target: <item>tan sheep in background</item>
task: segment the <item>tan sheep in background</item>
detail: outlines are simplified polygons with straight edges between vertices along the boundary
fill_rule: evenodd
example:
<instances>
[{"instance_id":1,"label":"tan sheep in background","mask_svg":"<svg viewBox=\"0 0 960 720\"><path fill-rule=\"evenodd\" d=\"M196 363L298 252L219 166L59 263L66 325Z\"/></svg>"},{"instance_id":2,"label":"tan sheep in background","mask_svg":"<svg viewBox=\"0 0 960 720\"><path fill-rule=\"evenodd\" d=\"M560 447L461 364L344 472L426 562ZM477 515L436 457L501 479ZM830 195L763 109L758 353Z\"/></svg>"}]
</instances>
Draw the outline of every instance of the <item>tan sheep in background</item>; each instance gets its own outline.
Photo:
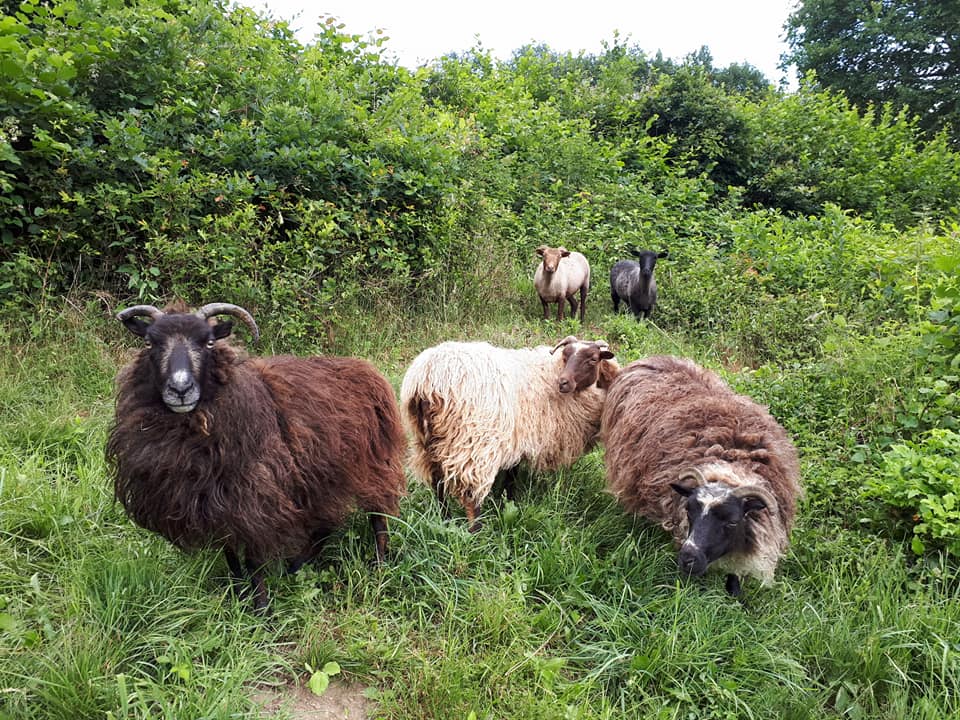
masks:
<instances>
[{"instance_id":1,"label":"tan sheep in background","mask_svg":"<svg viewBox=\"0 0 960 720\"><path fill-rule=\"evenodd\" d=\"M584 320L586 299L590 284L590 266L585 256L578 252L569 251L562 247L557 248L541 245L535 251L542 259L535 272L534 283L543 308L543 319L548 320L548 305L557 302L557 321L564 320L564 301L569 301L571 308L571 316L576 316L578 305L575 295L579 293L579 319L582 325Z\"/></svg>"}]
</instances>

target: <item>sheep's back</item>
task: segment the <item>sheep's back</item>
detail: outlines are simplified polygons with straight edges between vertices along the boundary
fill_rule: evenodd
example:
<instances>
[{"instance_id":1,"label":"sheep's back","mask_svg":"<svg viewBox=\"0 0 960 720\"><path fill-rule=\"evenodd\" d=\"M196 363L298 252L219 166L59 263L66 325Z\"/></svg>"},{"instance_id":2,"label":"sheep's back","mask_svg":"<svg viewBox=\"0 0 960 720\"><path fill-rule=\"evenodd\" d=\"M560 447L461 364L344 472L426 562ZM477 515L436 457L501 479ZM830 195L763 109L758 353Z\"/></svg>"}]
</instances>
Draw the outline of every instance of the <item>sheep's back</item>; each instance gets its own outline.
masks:
<instances>
[{"instance_id":1,"label":"sheep's back","mask_svg":"<svg viewBox=\"0 0 960 720\"><path fill-rule=\"evenodd\" d=\"M283 413L280 422L283 439L290 451L303 486L295 489L299 504L309 513L337 525L357 505L366 510L397 514L404 485L402 458L405 440L394 392L388 381L366 360L346 357L311 357L273 356L251 360L250 365L260 376Z\"/></svg>"},{"instance_id":2,"label":"sheep's back","mask_svg":"<svg viewBox=\"0 0 960 720\"><path fill-rule=\"evenodd\" d=\"M432 465L440 463L450 478L495 472L505 462L519 462L516 432L517 403L531 362L539 356L549 357L547 350L509 350L495 347L485 342L445 342L425 350L414 359L404 376L400 392L400 404L404 420L415 438L411 463L416 474L423 480L429 480Z\"/></svg>"},{"instance_id":3,"label":"sheep's back","mask_svg":"<svg viewBox=\"0 0 960 720\"><path fill-rule=\"evenodd\" d=\"M766 409L748 398L735 393L715 374L681 358L657 356L634 362L625 367L609 389L603 414L601 433L605 447L608 488L628 510L670 527L678 511L680 497L668 487L685 468L701 466L712 459L740 464L748 477L759 477L766 481L777 500L783 527L789 529L792 524L799 488L797 454L786 433Z\"/></svg>"}]
</instances>

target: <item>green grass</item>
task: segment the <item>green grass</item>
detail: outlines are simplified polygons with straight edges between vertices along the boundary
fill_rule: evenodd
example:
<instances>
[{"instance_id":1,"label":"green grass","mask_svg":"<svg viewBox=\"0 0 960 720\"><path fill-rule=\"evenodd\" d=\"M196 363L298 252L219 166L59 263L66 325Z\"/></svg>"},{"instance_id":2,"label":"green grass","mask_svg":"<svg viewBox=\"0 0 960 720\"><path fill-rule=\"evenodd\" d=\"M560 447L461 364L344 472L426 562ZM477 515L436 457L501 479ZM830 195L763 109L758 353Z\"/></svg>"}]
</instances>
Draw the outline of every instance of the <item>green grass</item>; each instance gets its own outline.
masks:
<instances>
[{"instance_id":1,"label":"green grass","mask_svg":"<svg viewBox=\"0 0 960 720\"><path fill-rule=\"evenodd\" d=\"M0 718L255 718L257 688L307 680L307 667L337 661L346 680L374 688L377 718L672 718L944 718L960 716L960 614L957 567L939 558L913 559L903 541L879 533L846 485L861 482L870 465L850 465L842 429L830 435L829 423L790 414L803 459L807 491L789 553L772 588L745 583L745 605L726 597L720 576L689 583L678 579L671 542L657 527L625 516L603 488L603 451L594 451L568 470L542 475L521 474L515 503L498 497L484 506L484 531L470 536L460 515L445 523L429 491L414 485L392 530L392 558L385 567L372 567L372 539L365 519L357 517L326 546L317 564L292 577L271 576L272 615L263 619L230 593L225 564L214 551L187 556L127 521L113 500L102 451L112 409L112 376L129 343L117 328L98 320L50 327L48 337L0 353ZM424 347L447 337L480 338L511 345L547 343L579 329L575 323L539 323L535 300L455 321L434 310L403 320L373 310L308 348L363 355L377 363L397 386L408 361ZM735 356L658 327L611 315L599 295L590 306L587 335L607 337L623 362L654 352L683 353L717 368L737 367ZM748 387L776 407L800 410L804 396L832 413L837 408L812 394L822 367L800 366L753 375Z\"/></svg>"}]
</instances>

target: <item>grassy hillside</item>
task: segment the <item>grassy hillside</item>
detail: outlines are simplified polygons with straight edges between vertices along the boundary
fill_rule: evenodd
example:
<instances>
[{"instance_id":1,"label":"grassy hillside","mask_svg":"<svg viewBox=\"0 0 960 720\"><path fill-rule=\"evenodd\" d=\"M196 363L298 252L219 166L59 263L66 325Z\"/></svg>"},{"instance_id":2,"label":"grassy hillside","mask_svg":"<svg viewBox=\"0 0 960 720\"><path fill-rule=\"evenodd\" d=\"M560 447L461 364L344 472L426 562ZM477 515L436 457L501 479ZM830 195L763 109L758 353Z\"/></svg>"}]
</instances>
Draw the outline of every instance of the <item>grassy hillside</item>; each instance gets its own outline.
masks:
<instances>
[{"instance_id":1,"label":"grassy hillside","mask_svg":"<svg viewBox=\"0 0 960 720\"><path fill-rule=\"evenodd\" d=\"M856 491L876 468L851 460L851 448L833 444L828 419L791 410L823 401L807 389L816 384L810 364L751 372L718 347L685 333L612 316L601 284L594 292L584 335L608 337L623 363L652 352L675 352L697 358L771 406L798 440L807 490L791 549L772 588L747 582L744 605L726 596L718 575L690 583L679 579L667 534L641 520L631 520L603 491L603 450L594 451L567 471L522 477L516 503L500 499L486 504L483 532L469 535L461 514L444 523L428 490L413 485L393 530L391 563L372 568L372 536L360 517L328 544L317 564L292 577L272 577L273 614L264 620L228 591L226 563L213 551L186 556L127 521L112 496L102 448L111 413L111 377L133 344L119 324L104 317L94 302L45 325L36 339L2 353L0 377L0 718L258 717L257 696L307 681L313 670L333 660L343 669L339 682L366 689L373 717L384 718L945 718L960 714L960 619L956 567L939 554L915 559L905 541L886 532ZM363 336L362 351L398 385L406 364L424 346L447 337L486 338L508 346L548 342L580 328L537 321L536 298L518 291L511 302L462 323L436 312L405 317L383 306L358 306L358 324L336 349L347 352ZM836 381L859 391L870 376ZM297 350L322 350L322 338ZM261 322L267 339L276 320ZM875 366L864 357L847 362Z\"/></svg>"}]
</instances>

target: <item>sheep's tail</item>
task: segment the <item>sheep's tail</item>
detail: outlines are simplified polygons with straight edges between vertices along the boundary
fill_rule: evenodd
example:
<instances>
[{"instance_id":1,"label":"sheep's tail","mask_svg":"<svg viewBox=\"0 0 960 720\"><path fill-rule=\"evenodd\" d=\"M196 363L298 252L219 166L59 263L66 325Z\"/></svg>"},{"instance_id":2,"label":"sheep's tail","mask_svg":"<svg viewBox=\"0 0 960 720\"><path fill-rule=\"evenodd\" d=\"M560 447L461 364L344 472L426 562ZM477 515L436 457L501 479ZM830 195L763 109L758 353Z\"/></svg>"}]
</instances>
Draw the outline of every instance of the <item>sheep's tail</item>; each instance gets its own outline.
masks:
<instances>
[{"instance_id":1,"label":"sheep's tail","mask_svg":"<svg viewBox=\"0 0 960 720\"><path fill-rule=\"evenodd\" d=\"M432 429L431 417L432 417L430 400L424 397L415 396L409 400L407 410L409 418L414 419L413 428L419 439L425 446L429 443L433 434Z\"/></svg>"},{"instance_id":2,"label":"sheep's tail","mask_svg":"<svg viewBox=\"0 0 960 720\"><path fill-rule=\"evenodd\" d=\"M432 484L434 476L439 466L435 454L435 444L437 437L435 430L435 418L441 407L441 402L416 393L405 404L404 409L409 428L413 436L408 453L408 464L413 474L426 484Z\"/></svg>"}]
</instances>

